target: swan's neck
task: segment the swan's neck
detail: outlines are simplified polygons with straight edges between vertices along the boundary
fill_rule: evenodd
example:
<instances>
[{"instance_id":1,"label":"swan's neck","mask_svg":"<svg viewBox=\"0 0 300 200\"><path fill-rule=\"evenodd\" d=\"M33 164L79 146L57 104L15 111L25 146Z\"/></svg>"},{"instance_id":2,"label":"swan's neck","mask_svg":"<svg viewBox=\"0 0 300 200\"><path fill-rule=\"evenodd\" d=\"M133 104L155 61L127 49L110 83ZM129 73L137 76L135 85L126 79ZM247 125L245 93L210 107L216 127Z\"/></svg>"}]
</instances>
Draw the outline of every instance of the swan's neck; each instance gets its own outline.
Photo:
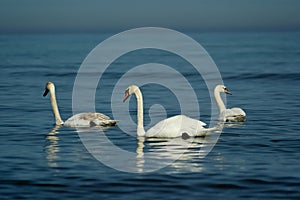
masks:
<instances>
[{"instance_id":1,"label":"swan's neck","mask_svg":"<svg viewBox=\"0 0 300 200\"><path fill-rule=\"evenodd\" d=\"M64 123L61 118L58 108L56 99L55 90L51 90L50 93L50 99L51 103L54 116L55 117L56 125L63 125Z\"/></svg>"},{"instance_id":2,"label":"swan's neck","mask_svg":"<svg viewBox=\"0 0 300 200\"><path fill-rule=\"evenodd\" d=\"M222 113L225 109L226 111L226 109L225 105L222 99L219 91L217 90L215 90L214 93L215 98L218 106L219 108L220 113Z\"/></svg>"},{"instance_id":3,"label":"swan's neck","mask_svg":"<svg viewBox=\"0 0 300 200\"><path fill-rule=\"evenodd\" d=\"M143 121L143 99L141 91L138 88L135 92L136 97L137 101L137 107L138 105L137 110L137 136L145 136L144 124Z\"/></svg>"}]
</instances>

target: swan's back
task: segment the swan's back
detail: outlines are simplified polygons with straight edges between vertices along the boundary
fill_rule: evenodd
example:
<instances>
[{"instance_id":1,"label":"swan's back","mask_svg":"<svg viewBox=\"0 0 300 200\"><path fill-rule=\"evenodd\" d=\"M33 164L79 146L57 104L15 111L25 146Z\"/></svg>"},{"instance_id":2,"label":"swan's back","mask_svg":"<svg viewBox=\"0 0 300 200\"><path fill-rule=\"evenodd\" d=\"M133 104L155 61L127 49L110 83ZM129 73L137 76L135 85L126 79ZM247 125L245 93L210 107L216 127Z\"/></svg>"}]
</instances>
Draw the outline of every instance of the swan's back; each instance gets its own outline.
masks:
<instances>
[{"instance_id":1,"label":"swan's back","mask_svg":"<svg viewBox=\"0 0 300 200\"><path fill-rule=\"evenodd\" d=\"M223 121L230 122L244 122L246 119L246 113L240 108L233 108L229 109L226 109L226 110L222 112L220 117L221 117Z\"/></svg>"},{"instance_id":2,"label":"swan's back","mask_svg":"<svg viewBox=\"0 0 300 200\"><path fill-rule=\"evenodd\" d=\"M101 113L94 113L90 112L88 113L80 113L73 116L68 119L64 124L65 126L74 127L85 127L104 126L111 126L115 125L118 121L119 120L112 120L107 116Z\"/></svg>"},{"instance_id":3,"label":"swan's back","mask_svg":"<svg viewBox=\"0 0 300 200\"><path fill-rule=\"evenodd\" d=\"M164 137L166 138L181 137L183 133L187 133L190 136L198 135L196 134L202 129L204 129L205 123L201 121L193 119L184 115L178 115L171 117L161 121L147 131L146 134L147 137Z\"/></svg>"},{"instance_id":4,"label":"swan's back","mask_svg":"<svg viewBox=\"0 0 300 200\"><path fill-rule=\"evenodd\" d=\"M231 108L230 110L237 115L241 115L246 116L246 113L240 108Z\"/></svg>"}]
</instances>

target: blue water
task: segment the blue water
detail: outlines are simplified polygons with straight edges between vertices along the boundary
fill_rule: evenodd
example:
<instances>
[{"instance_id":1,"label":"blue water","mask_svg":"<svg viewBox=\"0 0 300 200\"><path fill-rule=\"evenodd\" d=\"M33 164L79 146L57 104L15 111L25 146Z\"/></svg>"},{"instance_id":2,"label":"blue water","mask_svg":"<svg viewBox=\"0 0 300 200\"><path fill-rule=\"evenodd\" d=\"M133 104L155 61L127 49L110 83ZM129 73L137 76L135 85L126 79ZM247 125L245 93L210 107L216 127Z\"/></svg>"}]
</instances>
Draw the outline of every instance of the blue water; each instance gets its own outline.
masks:
<instances>
[{"instance_id":1,"label":"blue water","mask_svg":"<svg viewBox=\"0 0 300 200\"><path fill-rule=\"evenodd\" d=\"M46 81L51 81L56 84L58 101L62 118L66 119L72 115L72 91L77 71L87 54L99 43L113 34L43 35L0 35L0 63L1 67L0 80L1 118L0 135L0 199L42 199L53 198L72 199L76 198L87 199L225 199L300 199L300 94L299 90L300 78L300 33L295 32L261 33L251 33L186 33L191 37L201 43L214 60L218 67L224 82L233 95L227 97L227 107L241 107L247 112L247 122L233 126L225 126L217 143L209 154L204 158L198 157L200 138L175 162L160 170L143 174L143 160L127 161L136 163L137 173L122 172L109 167L100 162L87 151L75 129L62 127L51 134L54 122L48 97L42 97ZM198 82L199 75L192 71L184 61L166 52L148 50L137 55L133 53L117 61L114 66L134 66L138 64L152 62L162 63L182 69L182 73L192 82ZM150 121L149 112L150 105L157 103L165 107L168 117L179 113L178 103L172 93L159 91L164 89L157 85L149 85L142 88L145 94L145 122L148 127ZM157 154L157 165L184 151L179 141L165 139L144 141L144 151ZM102 81L107 87L97 88L96 103L96 110L112 116L110 104L111 91L108 91L122 75L118 67L112 67ZM139 146L138 140L122 131L116 126L104 132L115 145L134 153ZM204 90L197 96L201 109L201 120L208 123L210 119L210 99L204 83L200 81L199 88ZM129 99L131 119L135 122L135 98ZM158 118L164 115L159 112L153 112ZM113 158L115 152L107 152ZM167 78L162 73L160 78ZM196 115L191 111L190 116Z\"/></svg>"}]
</instances>

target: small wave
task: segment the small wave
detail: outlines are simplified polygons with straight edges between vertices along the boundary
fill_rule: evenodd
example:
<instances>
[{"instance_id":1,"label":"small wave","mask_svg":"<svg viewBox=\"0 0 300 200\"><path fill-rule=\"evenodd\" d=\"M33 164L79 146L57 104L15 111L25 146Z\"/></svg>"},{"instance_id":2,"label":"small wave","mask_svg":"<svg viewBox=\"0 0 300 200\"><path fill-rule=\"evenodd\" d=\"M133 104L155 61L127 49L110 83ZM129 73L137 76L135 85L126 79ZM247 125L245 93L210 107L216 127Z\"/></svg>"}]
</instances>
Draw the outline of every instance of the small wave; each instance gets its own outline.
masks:
<instances>
[{"instance_id":1,"label":"small wave","mask_svg":"<svg viewBox=\"0 0 300 200\"><path fill-rule=\"evenodd\" d=\"M300 80L300 73L265 73L261 74L247 73L241 73L243 74L239 74L231 76L225 77L226 79L241 80L254 80L259 79L276 80Z\"/></svg>"},{"instance_id":2,"label":"small wave","mask_svg":"<svg viewBox=\"0 0 300 200\"><path fill-rule=\"evenodd\" d=\"M215 184L210 184L210 188L211 187L219 189L248 189L248 187L241 185L234 184L230 183L219 183Z\"/></svg>"},{"instance_id":3,"label":"small wave","mask_svg":"<svg viewBox=\"0 0 300 200\"><path fill-rule=\"evenodd\" d=\"M66 73L46 73L45 76L48 77L69 77L70 76L71 77L76 76L76 73L74 72L70 72Z\"/></svg>"}]
</instances>

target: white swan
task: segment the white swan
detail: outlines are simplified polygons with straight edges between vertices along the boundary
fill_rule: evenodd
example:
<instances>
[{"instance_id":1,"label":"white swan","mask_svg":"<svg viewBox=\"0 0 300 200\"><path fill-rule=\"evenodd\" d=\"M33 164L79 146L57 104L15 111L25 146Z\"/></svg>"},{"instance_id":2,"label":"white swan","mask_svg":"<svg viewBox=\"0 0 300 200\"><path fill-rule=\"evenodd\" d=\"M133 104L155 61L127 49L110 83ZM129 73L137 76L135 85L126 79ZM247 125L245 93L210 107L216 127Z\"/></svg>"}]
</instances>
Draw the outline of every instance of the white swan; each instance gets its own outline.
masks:
<instances>
[{"instance_id":1,"label":"white swan","mask_svg":"<svg viewBox=\"0 0 300 200\"><path fill-rule=\"evenodd\" d=\"M101 113L95 113L91 112L85 113L80 113L75 115L71 117L66 121L64 122L61 118L57 104L55 92L55 87L53 83L49 81L46 85L45 91L43 95L44 96L46 96L50 91L50 99L54 116L55 118L56 125L63 125L71 127L84 127L105 126L113 126L119 121L117 120L113 120L111 119L107 116Z\"/></svg>"},{"instance_id":2,"label":"white swan","mask_svg":"<svg viewBox=\"0 0 300 200\"><path fill-rule=\"evenodd\" d=\"M137 136L153 137L168 138L182 137L184 138L201 136L205 136L209 132L213 131L218 130L216 127L212 128L203 128L206 124L201 121L193 119L184 115L179 115L168 118L159 122L154 126L147 131L147 133L144 129L143 118L143 99L142 94L139 88L135 85L131 85L126 89L124 98L123 103L130 95L135 94L137 101L138 106L137 109Z\"/></svg>"},{"instance_id":3,"label":"white swan","mask_svg":"<svg viewBox=\"0 0 300 200\"><path fill-rule=\"evenodd\" d=\"M231 92L223 85L217 85L214 90L214 94L217 104L219 108L220 114L220 120L226 122L244 122L246 119L246 113L240 108L236 108L226 109L225 105L222 99L221 98L220 93L222 92L227 94L231 94Z\"/></svg>"}]
</instances>

